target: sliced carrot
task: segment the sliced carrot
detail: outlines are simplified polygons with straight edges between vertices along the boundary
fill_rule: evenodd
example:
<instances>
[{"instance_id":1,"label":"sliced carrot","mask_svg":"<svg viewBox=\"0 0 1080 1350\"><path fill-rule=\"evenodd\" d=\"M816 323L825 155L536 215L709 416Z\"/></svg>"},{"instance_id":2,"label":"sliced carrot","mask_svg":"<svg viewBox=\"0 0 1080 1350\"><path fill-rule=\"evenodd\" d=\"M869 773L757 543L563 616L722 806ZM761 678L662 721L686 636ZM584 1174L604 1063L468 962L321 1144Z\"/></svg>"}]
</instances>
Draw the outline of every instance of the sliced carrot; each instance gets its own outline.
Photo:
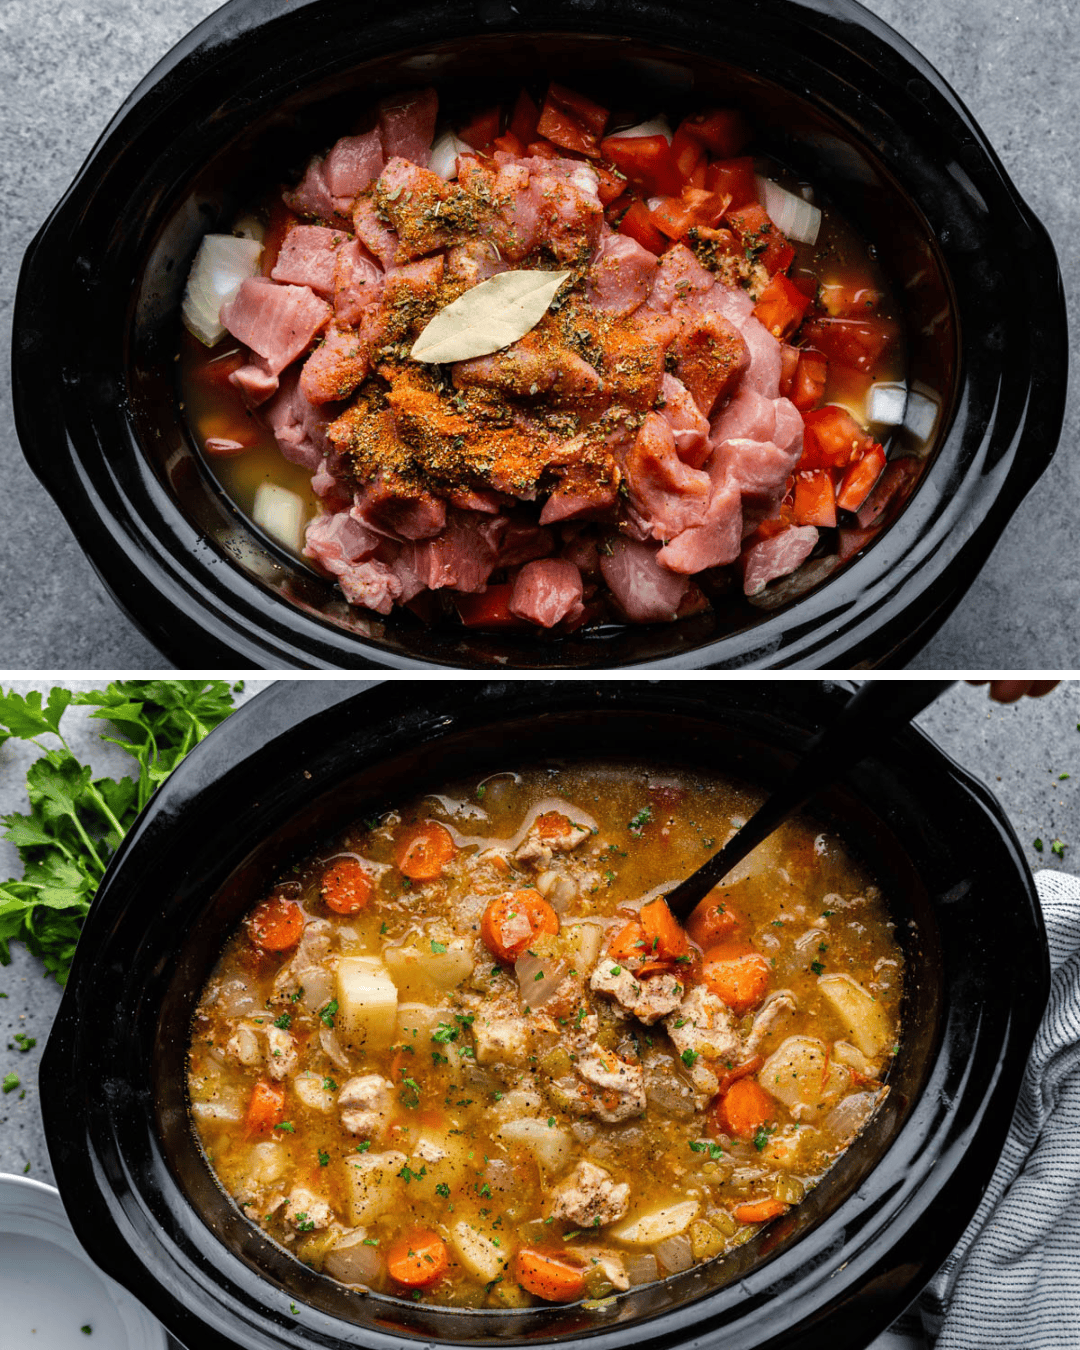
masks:
<instances>
[{"instance_id":1,"label":"sliced carrot","mask_svg":"<svg viewBox=\"0 0 1080 1350\"><path fill-rule=\"evenodd\" d=\"M764 1223L778 1217L786 1212L789 1206L781 1201L772 1198L738 1205L732 1211L733 1216L739 1223Z\"/></svg>"},{"instance_id":2,"label":"sliced carrot","mask_svg":"<svg viewBox=\"0 0 1080 1350\"><path fill-rule=\"evenodd\" d=\"M582 1297L585 1291L585 1274L582 1268L570 1262L562 1252L531 1248L520 1248L515 1259L515 1278L523 1288L541 1298L555 1302L572 1302Z\"/></svg>"},{"instance_id":3,"label":"sliced carrot","mask_svg":"<svg viewBox=\"0 0 1080 1350\"><path fill-rule=\"evenodd\" d=\"M658 898L644 905L640 911L646 946L645 955L652 959L662 961L675 961L688 953L687 935L672 913L665 899Z\"/></svg>"},{"instance_id":4,"label":"sliced carrot","mask_svg":"<svg viewBox=\"0 0 1080 1350\"><path fill-rule=\"evenodd\" d=\"M255 1084L248 1105L245 1123L246 1130L249 1134L264 1133L275 1127L283 1119L285 1100L285 1084L278 1084L261 1077Z\"/></svg>"},{"instance_id":5,"label":"sliced carrot","mask_svg":"<svg viewBox=\"0 0 1080 1350\"><path fill-rule=\"evenodd\" d=\"M386 1258L388 1274L398 1283L411 1288L424 1288L434 1283L445 1275L450 1265L446 1245L437 1234L429 1230L417 1230L394 1241L387 1251Z\"/></svg>"},{"instance_id":6,"label":"sliced carrot","mask_svg":"<svg viewBox=\"0 0 1080 1350\"><path fill-rule=\"evenodd\" d=\"M718 1091L722 1094L728 1092L732 1085L740 1079L756 1073L762 1066L764 1062L763 1058L759 1053L749 1059L729 1070L720 1076Z\"/></svg>"},{"instance_id":7,"label":"sliced carrot","mask_svg":"<svg viewBox=\"0 0 1080 1350\"><path fill-rule=\"evenodd\" d=\"M724 899L712 899L707 896L692 912L686 924L686 931L690 938L704 950L729 937L742 921L734 908Z\"/></svg>"},{"instance_id":8,"label":"sliced carrot","mask_svg":"<svg viewBox=\"0 0 1080 1350\"><path fill-rule=\"evenodd\" d=\"M395 846L395 862L399 870L410 879L425 881L433 880L440 876L445 866L453 857L456 851L452 837L445 827L434 821L425 821L407 828L399 837Z\"/></svg>"},{"instance_id":9,"label":"sliced carrot","mask_svg":"<svg viewBox=\"0 0 1080 1350\"><path fill-rule=\"evenodd\" d=\"M537 890L529 888L506 893L490 901L485 910L481 923L481 937L487 947L502 962L515 962L540 934L556 935L559 930L558 916Z\"/></svg>"},{"instance_id":10,"label":"sliced carrot","mask_svg":"<svg viewBox=\"0 0 1080 1350\"><path fill-rule=\"evenodd\" d=\"M770 969L767 960L748 943L732 939L706 950L702 971L702 979L708 988L715 994L735 1013L742 1014L757 1006L763 998L768 988Z\"/></svg>"},{"instance_id":11,"label":"sliced carrot","mask_svg":"<svg viewBox=\"0 0 1080 1350\"><path fill-rule=\"evenodd\" d=\"M373 893L372 878L357 859L345 858L333 864L324 872L321 882L321 895L328 908L339 914L354 914L366 907Z\"/></svg>"},{"instance_id":12,"label":"sliced carrot","mask_svg":"<svg viewBox=\"0 0 1080 1350\"><path fill-rule=\"evenodd\" d=\"M775 1114L772 1101L753 1077L742 1077L733 1083L720 1100L715 1110L715 1120L721 1132L739 1139L752 1139L758 1130Z\"/></svg>"},{"instance_id":13,"label":"sliced carrot","mask_svg":"<svg viewBox=\"0 0 1080 1350\"><path fill-rule=\"evenodd\" d=\"M630 921L615 937L610 944L608 950L610 957L626 962L642 959L646 953L646 943L643 925L637 921Z\"/></svg>"},{"instance_id":14,"label":"sliced carrot","mask_svg":"<svg viewBox=\"0 0 1080 1350\"><path fill-rule=\"evenodd\" d=\"M547 812L537 817L534 823L537 832L541 838L561 838L573 829L573 824L565 814L557 812Z\"/></svg>"},{"instance_id":15,"label":"sliced carrot","mask_svg":"<svg viewBox=\"0 0 1080 1350\"><path fill-rule=\"evenodd\" d=\"M252 942L264 951L283 951L295 945L303 934L305 923L305 916L299 905L281 896L273 896L257 906L248 919L248 931Z\"/></svg>"}]
</instances>

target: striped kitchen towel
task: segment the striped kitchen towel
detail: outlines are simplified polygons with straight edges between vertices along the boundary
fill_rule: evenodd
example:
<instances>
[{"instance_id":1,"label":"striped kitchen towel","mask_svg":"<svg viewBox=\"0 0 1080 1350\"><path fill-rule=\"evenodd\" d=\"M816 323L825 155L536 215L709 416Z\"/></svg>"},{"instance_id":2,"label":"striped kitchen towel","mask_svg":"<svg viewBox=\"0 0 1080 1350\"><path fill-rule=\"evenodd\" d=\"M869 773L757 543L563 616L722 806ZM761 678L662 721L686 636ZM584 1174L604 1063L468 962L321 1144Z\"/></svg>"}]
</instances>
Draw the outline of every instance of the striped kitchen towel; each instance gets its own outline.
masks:
<instances>
[{"instance_id":1,"label":"striped kitchen towel","mask_svg":"<svg viewBox=\"0 0 1080 1350\"><path fill-rule=\"evenodd\" d=\"M963 1237L913 1309L869 1350L915 1350L930 1343L937 1350L1080 1350L1080 879L1043 869L1035 878L1047 928L1053 973L1049 1003L1037 1035L1006 1145L985 1196ZM921 1313L923 1337L912 1313Z\"/></svg>"}]
</instances>

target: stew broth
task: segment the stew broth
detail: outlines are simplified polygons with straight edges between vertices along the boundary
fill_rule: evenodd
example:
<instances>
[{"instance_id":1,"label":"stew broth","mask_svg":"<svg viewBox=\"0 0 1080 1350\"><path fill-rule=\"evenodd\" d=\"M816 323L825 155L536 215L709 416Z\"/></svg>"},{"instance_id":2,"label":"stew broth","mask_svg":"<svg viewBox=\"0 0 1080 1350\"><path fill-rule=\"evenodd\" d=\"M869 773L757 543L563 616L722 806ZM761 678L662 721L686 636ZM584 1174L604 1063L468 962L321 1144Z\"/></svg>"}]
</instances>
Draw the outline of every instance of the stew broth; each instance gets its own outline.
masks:
<instances>
[{"instance_id":1,"label":"stew broth","mask_svg":"<svg viewBox=\"0 0 1080 1350\"><path fill-rule=\"evenodd\" d=\"M801 1199L846 1149L882 1101L900 1027L903 962L881 892L833 835L804 820L785 825L680 927L657 897L719 847L757 805L755 792L703 776L610 764L535 768L459 784L354 826L285 875L230 939L200 998L191 1036L189 1084L193 1125L219 1182L250 1218L300 1260L348 1284L448 1306L519 1307L538 1300L598 1299L723 1255Z\"/></svg>"}]
</instances>

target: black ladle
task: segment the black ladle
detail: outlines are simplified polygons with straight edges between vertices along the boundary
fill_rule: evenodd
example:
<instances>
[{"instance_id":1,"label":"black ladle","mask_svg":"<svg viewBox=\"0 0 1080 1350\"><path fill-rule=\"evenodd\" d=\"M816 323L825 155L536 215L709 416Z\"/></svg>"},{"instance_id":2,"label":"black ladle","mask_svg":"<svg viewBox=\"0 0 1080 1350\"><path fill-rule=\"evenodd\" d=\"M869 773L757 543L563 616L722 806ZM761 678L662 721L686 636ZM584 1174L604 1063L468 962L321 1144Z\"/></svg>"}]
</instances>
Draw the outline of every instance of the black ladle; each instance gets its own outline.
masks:
<instances>
[{"instance_id":1,"label":"black ladle","mask_svg":"<svg viewBox=\"0 0 1080 1350\"><path fill-rule=\"evenodd\" d=\"M829 725L816 734L784 783L766 801L719 851L665 896L669 907L677 919L685 921L699 902L758 845L818 793L867 756L883 749L895 734L952 685L954 681L892 681L872 680L864 683Z\"/></svg>"}]
</instances>

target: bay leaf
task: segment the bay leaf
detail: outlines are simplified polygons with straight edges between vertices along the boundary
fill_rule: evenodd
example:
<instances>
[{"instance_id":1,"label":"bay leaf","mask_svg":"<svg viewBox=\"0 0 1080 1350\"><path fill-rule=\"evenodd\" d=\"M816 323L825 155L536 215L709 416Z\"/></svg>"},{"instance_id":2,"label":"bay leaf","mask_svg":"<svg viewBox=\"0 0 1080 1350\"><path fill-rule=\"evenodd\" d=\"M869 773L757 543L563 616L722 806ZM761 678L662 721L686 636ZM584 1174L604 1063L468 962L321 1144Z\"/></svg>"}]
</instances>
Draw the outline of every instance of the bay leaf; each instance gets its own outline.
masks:
<instances>
[{"instance_id":1,"label":"bay leaf","mask_svg":"<svg viewBox=\"0 0 1080 1350\"><path fill-rule=\"evenodd\" d=\"M416 340L410 353L413 359L427 363L446 363L466 360L496 352L525 336L543 318L562 283L571 275L571 271L512 270L500 273L474 286L433 317Z\"/></svg>"}]
</instances>

